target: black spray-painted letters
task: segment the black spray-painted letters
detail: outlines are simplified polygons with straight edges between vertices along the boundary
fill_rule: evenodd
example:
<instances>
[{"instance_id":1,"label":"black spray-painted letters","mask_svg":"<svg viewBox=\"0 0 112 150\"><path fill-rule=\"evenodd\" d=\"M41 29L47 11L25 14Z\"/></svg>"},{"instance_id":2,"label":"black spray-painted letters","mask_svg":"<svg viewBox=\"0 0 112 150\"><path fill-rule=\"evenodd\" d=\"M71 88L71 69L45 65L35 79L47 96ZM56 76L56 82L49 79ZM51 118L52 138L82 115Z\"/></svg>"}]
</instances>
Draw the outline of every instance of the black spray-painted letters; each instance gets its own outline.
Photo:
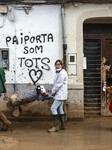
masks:
<instances>
[{"instance_id":1,"label":"black spray-painted letters","mask_svg":"<svg viewBox=\"0 0 112 150\"><path fill-rule=\"evenodd\" d=\"M23 36L23 32L22 34L21 32L18 39L18 36L14 35L16 36L10 37L12 36L7 36L6 39L6 44L8 47L9 43L14 44L18 44L16 45L20 44L24 44L33 43L37 44L38 43L53 42L53 34L52 33L46 34L42 34L34 36L29 36L27 35Z\"/></svg>"},{"instance_id":2,"label":"black spray-painted letters","mask_svg":"<svg viewBox=\"0 0 112 150\"><path fill-rule=\"evenodd\" d=\"M6 39L6 45L9 46L9 44L18 45L24 45L23 50L23 54L26 54L23 56L27 56L25 57L19 57L18 59L20 62L20 67L22 67L24 66L28 68L31 68L30 72L29 70L29 75L33 83L33 84L37 84L35 83L42 77L43 71L41 70L44 70L49 71L50 69L50 65L49 67L50 61L50 59L49 58L44 56L43 58L39 57L31 58L30 54L35 53L38 57L39 55L37 54L42 54L44 52L44 48L43 46L45 42L50 43L52 43L54 39L52 33L46 34L40 34L35 36L33 35L34 36L25 35L22 33L21 32L19 36L14 35L16 36L10 37L12 36L7 36ZM30 46L30 47L28 46L29 44Z\"/></svg>"}]
</instances>

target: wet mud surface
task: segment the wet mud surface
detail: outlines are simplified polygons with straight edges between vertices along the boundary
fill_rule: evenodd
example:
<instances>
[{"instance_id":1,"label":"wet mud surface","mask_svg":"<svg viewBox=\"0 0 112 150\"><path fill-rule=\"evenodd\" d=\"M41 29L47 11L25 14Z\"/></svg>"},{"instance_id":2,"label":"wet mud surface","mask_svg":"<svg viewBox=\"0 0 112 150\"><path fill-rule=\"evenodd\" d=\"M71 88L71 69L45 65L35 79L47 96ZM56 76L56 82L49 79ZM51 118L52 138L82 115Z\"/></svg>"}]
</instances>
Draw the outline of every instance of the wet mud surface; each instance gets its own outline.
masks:
<instances>
[{"instance_id":1,"label":"wet mud surface","mask_svg":"<svg viewBox=\"0 0 112 150\"><path fill-rule=\"evenodd\" d=\"M47 129L51 126L52 122L13 122L10 128L12 131L5 132L1 132L0 135L0 150L51 150L105 150L112 149L112 118L103 118L95 119L97 118L93 119L84 119L83 121L77 122L76 121L67 123L67 129L66 131L62 131L62 130L56 133L49 133L48 134Z\"/></svg>"}]
</instances>

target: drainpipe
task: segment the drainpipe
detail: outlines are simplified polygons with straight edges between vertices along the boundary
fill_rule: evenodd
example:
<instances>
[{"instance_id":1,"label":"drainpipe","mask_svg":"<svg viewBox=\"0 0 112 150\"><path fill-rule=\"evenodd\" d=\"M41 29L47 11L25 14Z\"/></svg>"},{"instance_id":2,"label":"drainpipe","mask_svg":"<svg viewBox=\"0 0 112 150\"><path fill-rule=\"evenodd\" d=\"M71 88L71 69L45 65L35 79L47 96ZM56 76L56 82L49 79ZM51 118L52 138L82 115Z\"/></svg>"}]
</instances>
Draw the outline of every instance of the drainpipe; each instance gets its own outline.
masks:
<instances>
[{"instance_id":1,"label":"drainpipe","mask_svg":"<svg viewBox=\"0 0 112 150\"><path fill-rule=\"evenodd\" d=\"M61 13L62 27L62 32L63 38L62 36L63 40L63 63L66 70L66 52L67 48L66 37L65 24L65 17L64 10L64 6L67 0L63 0L61 6Z\"/></svg>"}]
</instances>

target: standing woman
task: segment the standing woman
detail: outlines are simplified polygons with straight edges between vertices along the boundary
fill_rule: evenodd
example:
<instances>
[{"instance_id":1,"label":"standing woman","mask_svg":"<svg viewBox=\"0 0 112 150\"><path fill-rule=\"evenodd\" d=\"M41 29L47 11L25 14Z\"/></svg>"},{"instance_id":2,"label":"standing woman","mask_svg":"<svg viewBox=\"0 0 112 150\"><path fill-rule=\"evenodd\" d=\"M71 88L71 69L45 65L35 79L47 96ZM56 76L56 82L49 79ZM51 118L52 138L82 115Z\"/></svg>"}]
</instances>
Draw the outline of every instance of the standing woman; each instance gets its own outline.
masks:
<instances>
[{"instance_id":1,"label":"standing woman","mask_svg":"<svg viewBox=\"0 0 112 150\"><path fill-rule=\"evenodd\" d=\"M67 100L68 87L67 86L68 78L67 73L64 68L63 65L62 61L61 60L57 60L55 63L56 74L54 80L54 82L52 90L52 95L54 99L54 101L51 107L52 115L53 113L54 126L50 129L47 131L51 132L55 132L60 130L61 129L66 129L66 114L64 112L63 107L65 100ZM61 123L61 128L60 125L60 121Z\"/></svg>"}]
</instances>

